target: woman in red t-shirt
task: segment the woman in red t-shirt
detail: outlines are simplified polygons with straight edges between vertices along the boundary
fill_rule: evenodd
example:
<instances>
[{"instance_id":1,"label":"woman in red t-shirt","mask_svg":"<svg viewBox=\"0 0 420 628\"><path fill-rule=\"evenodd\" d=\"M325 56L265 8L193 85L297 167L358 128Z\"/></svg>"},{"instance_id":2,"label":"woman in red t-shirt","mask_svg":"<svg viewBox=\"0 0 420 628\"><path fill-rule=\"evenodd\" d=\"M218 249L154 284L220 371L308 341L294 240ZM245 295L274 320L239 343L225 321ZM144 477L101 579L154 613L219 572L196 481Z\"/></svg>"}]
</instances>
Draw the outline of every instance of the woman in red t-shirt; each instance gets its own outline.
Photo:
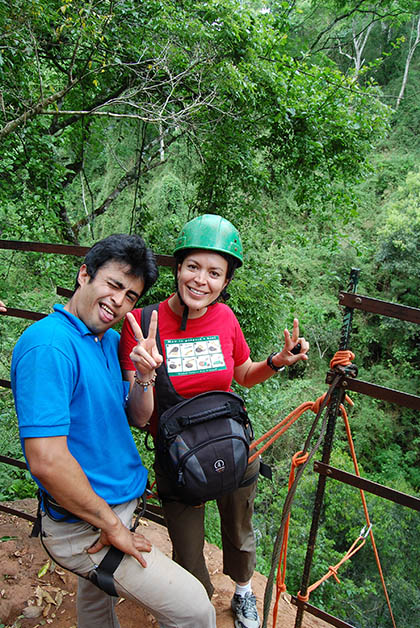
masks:
<instances>
[{"instance_id":1,"label":"woman in red t-shirt","mask_svg":"<svg viewBox=\"0 0 420 628\"><path fill-rule=\"evenodd\" d=\"M155 434L157 420L153 390L157 375L156 371L164 361L172 385L178 395L187 398L212 390L229 390L233 379L239 384L248 388L266 380L276 372L300 360L307 360L308 342L299 336L298 320L294 319L292 336L286 328L284 348L261 362L253 362L250 357L250 351L234 313L226 304L218 302L227 298L226 290L236 268L242 265L242 245L238 231L230 222L217 215L202 215L185 224L178 238L174 254L176 261L176 292L160 304L157 312L152 313L148 334L145 339L140 327L141 310L135 310L128 315L123 327L120 345L120 359L124 376L137 390L137 396L142 396L143 411L140 422L146 425L151 417L151 433ZM237 584L232 601L236 627L256 628L260 625L254 596L251 587L251 580L255 565L255 539L252 524L253 506L257 480L217 499L221 522L224 570ZM214 590L203 556L204 538L204 505L197 507L180 502L171 492L171 481L155 462L156 481L173 547L174 559L197 577L204 585L210 598ZM250 464L243 479L258 474L259 460ZM156 329L158 328L163 356L159 353L156 343ZM300 342L300 351L297 355L291 352Z\"/></svg>"}]
</instances>

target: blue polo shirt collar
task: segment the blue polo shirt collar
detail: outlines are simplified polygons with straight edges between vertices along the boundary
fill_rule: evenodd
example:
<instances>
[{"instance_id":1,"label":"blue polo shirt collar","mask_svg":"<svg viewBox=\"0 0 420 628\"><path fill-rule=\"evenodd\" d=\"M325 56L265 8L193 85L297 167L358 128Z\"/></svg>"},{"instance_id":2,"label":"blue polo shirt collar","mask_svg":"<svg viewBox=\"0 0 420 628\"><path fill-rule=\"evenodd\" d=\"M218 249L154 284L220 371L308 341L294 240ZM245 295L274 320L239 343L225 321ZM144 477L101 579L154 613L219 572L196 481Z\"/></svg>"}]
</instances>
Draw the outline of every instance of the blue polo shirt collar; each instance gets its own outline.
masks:
<instances>
[{"instance_id":1,"label":"blue polo shirt collar","mask_svg":"<svg viewBox=\"0 0 420 628\"><path fill-rule=\"evenodd\" d=\"M59 304L55 304L53 307L54 311L65 316L72 325L77 329L81 336L89 335L97 337L88 327L87 327L83 321L66 310L65 310L63 305Z\"/></svg>"}]
</instances>

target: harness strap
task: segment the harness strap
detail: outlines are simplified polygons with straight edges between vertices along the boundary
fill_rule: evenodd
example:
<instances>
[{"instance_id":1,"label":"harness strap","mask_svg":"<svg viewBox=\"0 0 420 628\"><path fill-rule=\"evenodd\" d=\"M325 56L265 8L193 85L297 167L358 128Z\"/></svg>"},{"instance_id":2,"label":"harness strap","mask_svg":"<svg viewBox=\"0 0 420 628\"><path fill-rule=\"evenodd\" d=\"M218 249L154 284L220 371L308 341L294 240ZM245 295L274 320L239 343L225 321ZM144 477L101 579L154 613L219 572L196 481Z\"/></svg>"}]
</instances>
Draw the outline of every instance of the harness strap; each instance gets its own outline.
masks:
<instances>
[{"instance_id":1,"label":"harness strap","mask_svg":"<svg viewBox=\"0 0 420 628\"><path fill-rule=\"evenodd\" d=\"M38 501L36 517L30 536L30 537L34 538L39 536L41 533L41 508L40 495L40 491L38 488L37 495Z\"/></svg>"},{"instance_id":2,"label":"harness strap","mask_svg":"<svg viewBox=\"0 0 420 628\"><path fill-rule=\"evenodd\" d=\"M113 575L120 564L125 554L125 553L111 545L108 551L99 565L89 576L89 578L93 584L113 597L120 597L115 588ZM133 525L130 529L134 533L139 523L139 519L144 515L146 508L146 491L141 497L142 501Z\"/></svg>"},{"instance_id":3,"label":"harness strap","mask_svg":"<svg viewBox=\"0 0 420 628\"><path fill-rule=\"evenodd\" d=\"M271 466L265 463L260 459L260 463L259 474L267 479L272 480L272 470Z\"/></svg>"},{"instance_id":4,"label":"harness strap","mask_svg":"<svg viewBox=\"0 0 420 628\"><path fill-rule=\"evenodd\" d=\"M120 597L115 588L113 575L121 562L125 554L120 550L111 545L108 551L97 568L89 575L89 579L100 589L114 597Z\"/></svg>"},{"instance_id":5,"label":"harness strap","mask_svg":"<svg viewBox=\"0 0 420 628\"><path fill-rule=\"evenodd\" d=\"M63 507L50 495L46 491L39 490L39 503L41 503L47 515L54 521L66 521L70 519L79 520L81 519ZM55 512L62 516L60 517L55 516L51 511L51 508Z\"/></svg>"},{"instance_id":6,"label":"harness strap","mask_svg":"<svg viewBox=\"0 0 420 628\"><path fill-rule=\"evenodd\" d=\"M114 597L119 597L114 584L113 575L121 562L125 553L111 545L101 562L89 576L89 580L100 589ZM66 520L76 518L72 513L61 506L46 492L38 490L38 506L37 519L34 525L31 535L34 537L39 535L41 531L41 502L47 516L56 521L66 522ZM143 516L146 509L146 496L145 493L141 496L142 502L131 530L133 533L138 525L139 519ZM64 516L62 518L58 518L51 512L51 508L57 513Z\"/></svg>"}]
</instances>

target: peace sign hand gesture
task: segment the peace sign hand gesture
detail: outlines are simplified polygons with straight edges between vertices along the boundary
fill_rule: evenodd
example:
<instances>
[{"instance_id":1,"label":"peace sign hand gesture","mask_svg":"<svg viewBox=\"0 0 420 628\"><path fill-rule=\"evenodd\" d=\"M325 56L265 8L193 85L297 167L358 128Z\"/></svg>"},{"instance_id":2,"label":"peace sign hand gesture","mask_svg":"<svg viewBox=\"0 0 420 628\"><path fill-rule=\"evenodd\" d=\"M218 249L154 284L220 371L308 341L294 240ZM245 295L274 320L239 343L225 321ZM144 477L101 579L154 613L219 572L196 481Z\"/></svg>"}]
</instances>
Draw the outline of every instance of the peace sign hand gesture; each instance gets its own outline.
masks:
<instances>
[{"instance_id":1,"label":"peace sign hand gesture","mask_svg":"<svg viewBox=\"0 0 420 628\"><path fill-rule=\"evenodd\" d=\"M309 349L309 344L305 338L299 336L299 322L297 318L294 318L292 336L287 328L284 331L284 339L285 343L283 349L273 357L273 363L277 366L290 366L300 360L306 361L308 358L307 353Z\"/></svg>"},{"instance_id":2,"label":"peace sign hand gesture","mask_svg":"<svg viewBox=\"0 0 420 628\"><path fill-rule=\"evenodd\" d=\"M154 375L154 371L162 364L163 358L158 350L156 342L156 337L158 318L157 311L153 311L150 322L148 336L144 338L142 331L134 316L131 312L127 313L127 317L137 343L133 348L129 356L135 365L136 369L143 379L148 379Z\"/></svg>"}]
</instances>

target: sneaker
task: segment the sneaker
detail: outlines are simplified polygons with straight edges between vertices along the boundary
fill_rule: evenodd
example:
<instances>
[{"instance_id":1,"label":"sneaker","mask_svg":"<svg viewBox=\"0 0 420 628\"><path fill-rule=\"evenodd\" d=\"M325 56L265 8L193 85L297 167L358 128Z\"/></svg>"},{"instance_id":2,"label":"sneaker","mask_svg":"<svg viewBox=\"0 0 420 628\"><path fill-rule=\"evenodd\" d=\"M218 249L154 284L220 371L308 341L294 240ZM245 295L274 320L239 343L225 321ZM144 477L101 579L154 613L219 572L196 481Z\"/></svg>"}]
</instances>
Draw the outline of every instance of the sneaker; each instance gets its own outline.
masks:
<instances>
[{"instance_id":1,"label":"sneaker","mask_svg":"<svg viewBox=\"0 0 420 628\"><path fill-rule=\"evenodd\" d=\"M251 592L247 592L244 597L238 594L234 595L231 602L231 607L236 619L234 622L235 628L260 628L260 622L256 605L256 596Z\"/></svg>"}]
</instances>

